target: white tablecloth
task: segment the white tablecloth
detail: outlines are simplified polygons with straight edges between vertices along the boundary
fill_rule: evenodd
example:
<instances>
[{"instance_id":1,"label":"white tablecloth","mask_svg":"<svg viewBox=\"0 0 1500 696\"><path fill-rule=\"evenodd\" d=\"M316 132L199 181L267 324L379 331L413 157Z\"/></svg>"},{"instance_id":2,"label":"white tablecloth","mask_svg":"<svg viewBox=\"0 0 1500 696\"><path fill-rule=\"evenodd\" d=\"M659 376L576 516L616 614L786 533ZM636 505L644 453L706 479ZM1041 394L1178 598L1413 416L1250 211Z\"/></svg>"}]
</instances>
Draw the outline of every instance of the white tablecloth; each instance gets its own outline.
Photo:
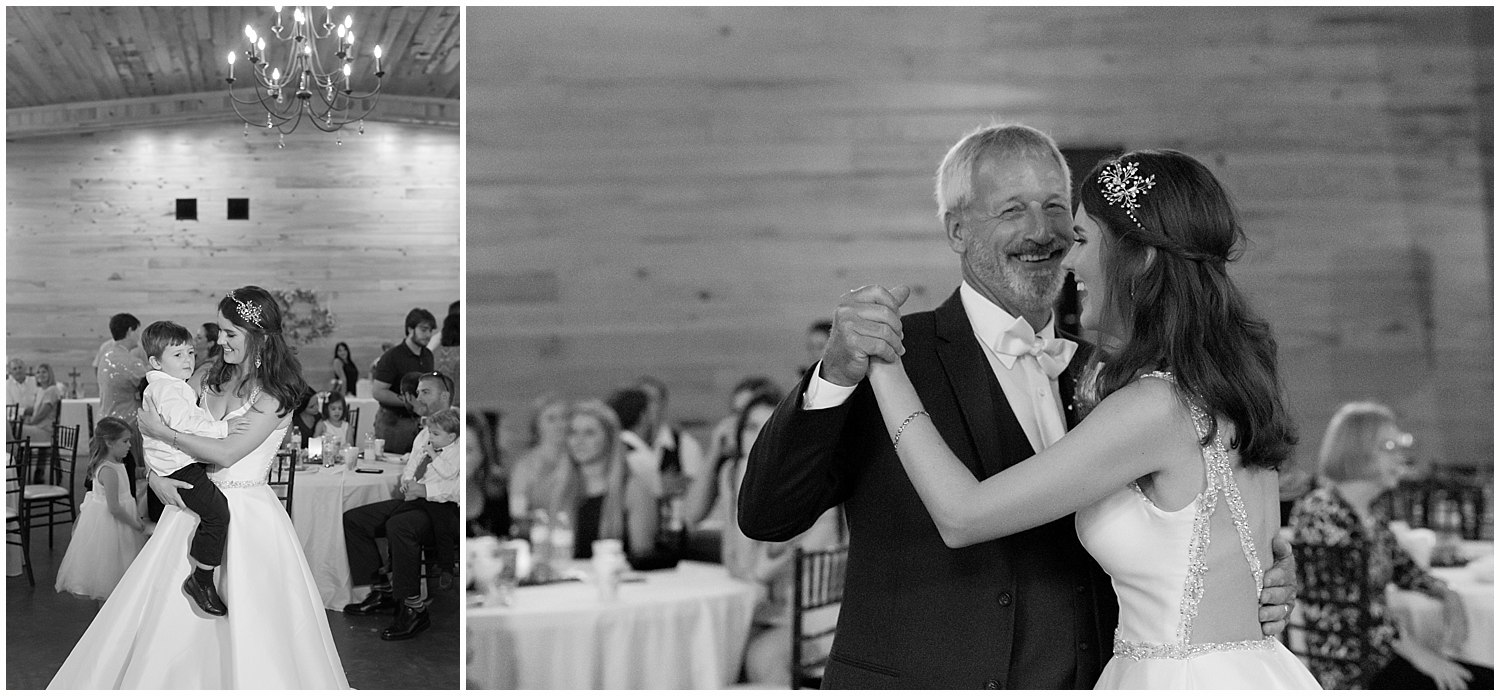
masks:
<instances>
[{"instance_id":1,"label":"white tablecloth","mask_svg":"<svg viewBox=\"0 0 1500 696\"><path fill-rule=\"evenodd\" d=\"M385 473L369 474L350 471L343 467L317 468L297 472L292 503L292 520L325 607L332 610L339 610L352 601L350 573L341 515L346 510L395 497L402 464L397 462L370 464L361 458L359 468L380 468Z\"/></svg>"},{"instance_id":2,"label":"white tablecloth","mask_svg":"<svg viewBox=\"0 0 1500 696\"><path fill-rule=\"evenodd\" d=\"M616 601L600 601L596 587L588 582L570 582L518 589L515 607L474 607L467 611L469 682L484 689L721 689L736 679L748 635L757 591L753 585L730 578L722 566L684 561L675 569L643 573L644 582L622 583Z\"/></svg>"},{"instance_id":3,"label":"white tablecloth","mask_svg":"<svg viewBox=\"0 0 1500 696\"><path fill-rule=\"evenodd\" d=\"M1494 668L1494 625L1493 542L1469 542L1462 543L1465 558L1473 559L1468 566L1430 569L1432 574L1445 582L1462 598L1468 621L1468 640L1462 650L1449 656L1471 663ZM1419 593L1392 589L1389 598L1392 615L1413 638L1431 647L1440 647L1444 625L1441 602ZM1483 570L1487 560L1489 568L1487 579Z\"/></svg>"}]
</instances>

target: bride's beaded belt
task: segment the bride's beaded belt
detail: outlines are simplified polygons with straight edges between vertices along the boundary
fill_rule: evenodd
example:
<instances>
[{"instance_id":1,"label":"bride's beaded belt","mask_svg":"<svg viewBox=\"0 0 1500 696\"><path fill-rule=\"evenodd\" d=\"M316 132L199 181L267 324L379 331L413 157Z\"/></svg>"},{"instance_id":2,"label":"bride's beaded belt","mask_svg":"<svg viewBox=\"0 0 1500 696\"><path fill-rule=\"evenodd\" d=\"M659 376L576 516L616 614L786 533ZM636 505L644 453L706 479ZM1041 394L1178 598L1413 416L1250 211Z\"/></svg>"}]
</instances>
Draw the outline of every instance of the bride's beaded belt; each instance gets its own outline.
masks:
<instances>
[{"instance_id":1,"label":"bride's beaded belt","mask_svg":"<svg viewBox=\"0 0 1500 696\"><path fill-rule=\"evenodd\" d=\"M1214 652L1245 650L1267 650L1277 646L1277 641L1272 638L1231 642L1192 644L1157 644L1124 640L1116 637L1114 645L1114 656L1133 660L1158 659L1187 659Z\"/></svg>"},{"instance_id":2,"label":"bride's beaded belt","mask_svg":"<svg viewBox=\"0 0 1500 696\"><path fill-rule=\"evenodd\" d=\"M212 481L216 486L222 489L227 488L245 488L268 485L266 481L262 480L248 480Z\"/></svg>"}]
</instances>

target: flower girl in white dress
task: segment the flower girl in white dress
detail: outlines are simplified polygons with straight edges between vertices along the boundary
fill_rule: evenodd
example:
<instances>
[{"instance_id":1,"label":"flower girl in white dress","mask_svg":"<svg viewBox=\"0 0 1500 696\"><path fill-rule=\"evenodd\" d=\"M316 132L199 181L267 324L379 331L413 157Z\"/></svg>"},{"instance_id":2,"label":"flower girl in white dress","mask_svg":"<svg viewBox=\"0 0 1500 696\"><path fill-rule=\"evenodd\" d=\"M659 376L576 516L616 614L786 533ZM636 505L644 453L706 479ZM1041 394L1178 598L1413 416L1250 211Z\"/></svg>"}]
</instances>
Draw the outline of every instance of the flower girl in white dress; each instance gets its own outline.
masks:
<instances>
[{"instance_id":1,"label":"flower girl in white dress","mask_svg":"<svg viewBox=\"0 0 1500 696\"><path fill-rule=\"evenodd\" d=\"M109 596L145 543L144 524L138 515L136 501L130 489L128 476L120 461L131 449L133 429L119 418L105 417L97 424L90 445L91 458L87 476L93 485L79 506L79 515L63 560L59 568L55 585L56 590L103 601Z\"/></svg>"}]
</instances>

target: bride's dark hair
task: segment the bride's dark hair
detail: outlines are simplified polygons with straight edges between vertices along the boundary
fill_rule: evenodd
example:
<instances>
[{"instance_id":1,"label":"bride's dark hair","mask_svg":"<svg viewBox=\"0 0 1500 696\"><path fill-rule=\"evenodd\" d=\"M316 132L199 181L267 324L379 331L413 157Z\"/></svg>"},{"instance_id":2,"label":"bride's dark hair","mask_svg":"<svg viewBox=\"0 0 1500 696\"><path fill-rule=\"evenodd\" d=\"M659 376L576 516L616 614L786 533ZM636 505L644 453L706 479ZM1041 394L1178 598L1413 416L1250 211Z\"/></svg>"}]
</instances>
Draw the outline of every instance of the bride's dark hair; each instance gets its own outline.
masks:
<instances>
[{"instance_id":1,"label":"bride's dark hair","mask_svg":"<svg viewBox=\"0 0 1500 696\"><path fill-rule=\"evenodd\" d=\"M1080 201L1084 211L1103 227L1101 257L1105 282L1101 314L1120 320L1124 344L1110 351L1094 380L1097 401L1135 380L1143 372L1160 369L1172 371L1182 392L1198 400L1211 416L1221 416L1235 423L1236 433L1230 447L1238 450L1244 464L1276 469L1289 455L1297 440L1277 371L1277 345L1269 324L1257 314L1226 272L1226 264L1238 258L1245 236L1227 192L1209 170L1191 156L1172 150L1143 150L1097 164L1081 185ZM1150 185L1133 196L1112 195L1101 179L1145 185L1149 177ZM1217 434L1215 422L1201 444L1207 445ZM1137 206L1132 211L1121 204L1132 199Z\"/></svg>"},{"instance_id":2,"label":"bride's dark hair","mask_svg":"<svg viewBox=\"0 0 1500 696\"><path fill-rule=\"evenodd\" d=\"M284 417L299 405L311 390L303 377L300 362L287 345L282 335L282 314L278 301L265 290L256 286L245 286L232 291L218 302L219 313L244 333L246 340L244 356L240 364L225 363L222 352L215 358L205 377L205 386L217 391L222 385L240 374L244 375L241 392L248 383L258 382L263 392L276 398L279 404L277 417Z\"/></svg>"}]
</instances>

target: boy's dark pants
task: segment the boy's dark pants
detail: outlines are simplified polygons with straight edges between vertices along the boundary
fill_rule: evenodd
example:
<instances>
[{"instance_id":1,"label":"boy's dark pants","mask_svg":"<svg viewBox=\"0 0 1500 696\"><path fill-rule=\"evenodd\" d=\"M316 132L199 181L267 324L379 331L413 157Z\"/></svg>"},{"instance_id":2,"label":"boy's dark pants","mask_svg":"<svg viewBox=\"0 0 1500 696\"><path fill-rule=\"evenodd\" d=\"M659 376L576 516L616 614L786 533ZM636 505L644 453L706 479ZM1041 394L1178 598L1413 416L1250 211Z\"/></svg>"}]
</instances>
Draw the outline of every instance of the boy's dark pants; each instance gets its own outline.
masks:
<instances>
[{"instance_id":1,"label":"boy's dark pants","mask_svg":"<svg viewBox=\"0 0 1500 696\"><path fill-rule=\"evenodd\" d=\"M195 462L170 474L168 478L193 484L192 489L178 489L186 508L199 515L200 521L190 546L191 557L200 565L215 567L221 565L226 541L230 513L225 496L208 478L204 464Z\"/></svg>"}]
</instances>

